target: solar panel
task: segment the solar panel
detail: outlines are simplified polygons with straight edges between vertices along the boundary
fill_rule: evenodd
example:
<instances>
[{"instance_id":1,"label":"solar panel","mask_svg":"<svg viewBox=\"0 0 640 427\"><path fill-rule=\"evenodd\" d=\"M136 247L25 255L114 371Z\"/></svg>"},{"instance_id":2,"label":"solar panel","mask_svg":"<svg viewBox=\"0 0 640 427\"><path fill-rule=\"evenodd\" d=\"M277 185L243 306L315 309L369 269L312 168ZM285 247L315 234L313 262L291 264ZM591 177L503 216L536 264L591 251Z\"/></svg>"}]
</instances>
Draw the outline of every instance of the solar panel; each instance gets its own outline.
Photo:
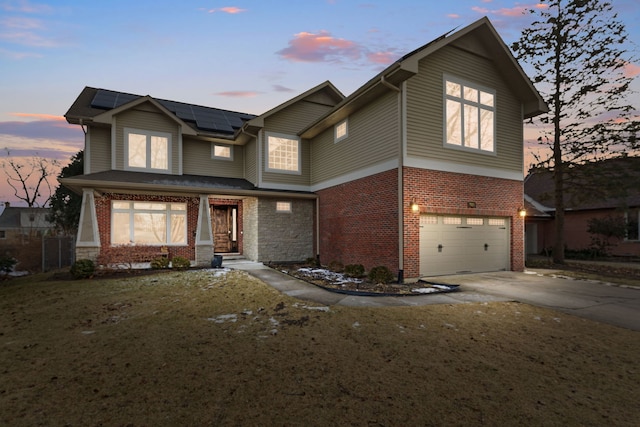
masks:
<instances>
[{"instance_id":1,"label":"solar panel","mask_svg":"<svg viewBox=\"0 0 640 427\"><path fill-rule=\"evenodd\" d=\"M122 93L103 90L98 90L91 103L91 107L98 108L112 109L138 98L139 96L128 94Z\"/></svg>"}]
</instances>

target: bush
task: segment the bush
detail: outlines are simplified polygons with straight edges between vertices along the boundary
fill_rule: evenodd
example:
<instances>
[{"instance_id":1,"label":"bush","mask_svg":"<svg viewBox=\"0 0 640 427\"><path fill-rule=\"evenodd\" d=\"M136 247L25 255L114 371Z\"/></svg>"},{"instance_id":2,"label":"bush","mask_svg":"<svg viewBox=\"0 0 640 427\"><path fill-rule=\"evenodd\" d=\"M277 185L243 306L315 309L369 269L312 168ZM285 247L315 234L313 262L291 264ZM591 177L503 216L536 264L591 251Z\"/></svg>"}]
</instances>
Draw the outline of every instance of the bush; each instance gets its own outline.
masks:
<instances>
[{"instance_id":1,"label":"bush","mask_svg":"<svg viewBox=\"0 0 640 427\"><path fill-rule=\"evenodd\" d=\"M337 273L341 273L344 272L345 267L344 266L341 262L337 261L331 261L328 265L328 269L332 271Z\"/></svg>"},{"instance_id":2,"label":"bush","mask_svg":"<svg viewBox=\"0 0 640 427\"><path fill-rule=\"evenodd\" d=\"M150 267L153 269L164 269L168 268L170 264L170 260L166 257L157 257L150 262Z\"/></svg>"},{"instance_id":3,"label":"bush","mask_svg":"<svg viewBox=\"0 0 640 427\"><path fill-rule=\"evenodd\" d=\"M5 256L0 256L0 271L5 274L6 274L13 271L13 269L17 262L17 260L11 256L7 255L3 255Z\"/></svg>"},{"instance_id":4,"label":"bush","mask_svg":"<svg viewBox=\"0 0 640 427\"><path fill-rule=\"evenodd\" d=\"M171 263L172 268L176 270L187 270L190 266L190 261L187 259L183 257L179 256L176 256L172 258Z\"/></svg>"},{"instance_id":5,"label":"bush","mask_svg":"<svg viewBox=\"0 0 640 427\"><path fill-rule=\"evenodd\" d=\"M305 264L310 267L319 267L319 263L316 257L310 257L305 260Z\"/></svg>"},{"instance_id":6,"label":"bush","mask_svg":"<svg viewBox=\"0 0 640 427\"><path fill-rule=\"evenodd\" d=\"M365 276L365 270L363 265L361 264L349 264L344 267L344 272L346 276L357 278L360 278Z\"/></svg>"},{"instance_id":7,"label":"bush","mask_svg":"<svg viewBox=\"0 0 640 427\"><path fill-rule=\"evenodd\" d=\"M369 280L373 283L377 284L381 283L383 284L387 284L393 281L394 277L389 268L385 266L378 266L371 269L368 276Z\"/></svg>"},{"instance_id":8,"label":"bush","mask_svg":"<svg viewBox=\"0 0 640 427\"><path fill-rule=\"evenodd\" d=\"M80 259L75 262L71 267L70 272L75 279L82 279L92 277L95 272L95 266L93 261L89 259Z\"/></svg>"}]
</instances>

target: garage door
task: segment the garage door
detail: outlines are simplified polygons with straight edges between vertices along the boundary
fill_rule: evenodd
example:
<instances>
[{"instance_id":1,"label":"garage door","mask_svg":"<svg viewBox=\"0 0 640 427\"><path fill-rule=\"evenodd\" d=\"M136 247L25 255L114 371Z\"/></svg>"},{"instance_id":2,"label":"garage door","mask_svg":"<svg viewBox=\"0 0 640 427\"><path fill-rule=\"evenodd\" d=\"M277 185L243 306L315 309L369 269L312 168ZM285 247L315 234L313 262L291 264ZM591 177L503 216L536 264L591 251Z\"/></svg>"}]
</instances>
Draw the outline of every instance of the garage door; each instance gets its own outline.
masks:
<instances>
[{"instance_id":1,"label":"garage door","mask_svg":"<svg viewBox=\"0 0 640 427\"><path fill-rule=\"evenodd\" d=\"M506 270L510 268L509 251L509 218L478 217L421 215L420 222L420 276L426 276Z\"/></svg>"}]
</instances>

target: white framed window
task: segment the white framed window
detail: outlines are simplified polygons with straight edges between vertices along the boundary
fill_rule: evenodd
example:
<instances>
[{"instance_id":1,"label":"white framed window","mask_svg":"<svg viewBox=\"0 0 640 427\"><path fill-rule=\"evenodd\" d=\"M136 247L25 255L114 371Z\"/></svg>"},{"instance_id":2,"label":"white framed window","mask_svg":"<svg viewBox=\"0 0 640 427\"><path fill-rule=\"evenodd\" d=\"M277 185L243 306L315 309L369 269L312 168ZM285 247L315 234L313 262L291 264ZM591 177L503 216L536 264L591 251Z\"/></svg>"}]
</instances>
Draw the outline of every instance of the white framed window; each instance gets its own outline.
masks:
<instances>
[{"instance_id":1,"label":"white framed window","mask_svg":"<svg viewBox=\"0 0 640 427\"><path fill-rule=\"evenodd\" d=\"M170 172L171 134L160 132L154 132L128 128L124 128L125 164L125 169L132 170L146 170L166 172Z\"/></svg>"},{"instance_id":2,"label":"white framed window","mask_svg":"<svg viewBox=\"0 0 640 427\"><path fill-rule=\"evenodd\" d=\"M229 160L233 160L233 145L226 145L222 144L212 143L212 152L211 154L213 159Z\"/></svg>"},{"instance_id":3,"label":"white framed window","mask_svg":"<svg viewBox=\"0 0 640 427\"><path fill-rule=\"evenodd\" d=\"M495 100L496 95L494 90L486 88L445 75L444 80L444 116L445 120L444 139L445 146L495 154L496 101Z\"/></svg>"},{"instance_id":4,"label":"white framed window","mask_svg":"<svg viewBox=\"0 0 640 427\"><path fill-rule=\"evenodd\" d=\"M631 209L625 213L625 223L626 227L624 240L629 241L636 241L640 240L640 208L638 209Z\"/></svg>"},{"instance_id":5,"label":"white framed window","mask_svg":"<svg viewBox=\"0 0 640 427\"><path fill-rule=\"evenodd\" d=\"M276 203L276 211L279 212L289 213L292 211L292 207L291 202L279 201L277 202Z\"/></svg>"},{"instance_id":6,"label":"white framed window","mask_svg":"<svg viewBox=\"0 0 640 427\"><path fill-rule=\"evenodd\" d=\"M503 218L490 218L488 221L488 225L493 226L505 226L506 224L505 219Z\"/></svg>"},{"instance_id":7,"label":"white framed window","mask_svg":"<svg viewBox=\"0 0 640 427\"><path fill-rule=\"evenodd\" d=\"M348 119L345 119L335 125L334 130L334 142L336 143L348 137Z\"/></svg>"},{"instance_id":8,"label":"white framed window","mask_svg":"<svg viewBox=\"0 0 640 427\"><path fill-rule=\"evenodd\" d=\"M462 223L462 218L460 217L444 217L443 220L443 224L448 225L461 225Z\"/></svg>"},{"instance_id":9,"label":"white framed window","mask_svg":"<svg viewBox=\"0 0 640 427\"><path fill-rule=\"evenodd\" d=\"M467 218L466 221L467 225L484 225L484 219L482 218Z\"/></svg>"},{"instance_id":10,"label":"white framed window","mask_svg":"<svg viewBox=\"0 0 640 427\"><path fill-rule=\"evenodd\" d=\"M187 203L142 202L124 201L112 201L111 219L111 243L115 245L122 244L158 245L187 245Z\"/></svg>"},{"instance_id":11,"label":"white framed window","mask_svg":"<svg viewBox=\"0 0 640 427\"><path fill-rule=\"evenodd\" d=\"M272 172L301 174L301 156L300 139L294 136L269 133L267 135L267 165L266 170Z\"/></svg>"}]
</instances>

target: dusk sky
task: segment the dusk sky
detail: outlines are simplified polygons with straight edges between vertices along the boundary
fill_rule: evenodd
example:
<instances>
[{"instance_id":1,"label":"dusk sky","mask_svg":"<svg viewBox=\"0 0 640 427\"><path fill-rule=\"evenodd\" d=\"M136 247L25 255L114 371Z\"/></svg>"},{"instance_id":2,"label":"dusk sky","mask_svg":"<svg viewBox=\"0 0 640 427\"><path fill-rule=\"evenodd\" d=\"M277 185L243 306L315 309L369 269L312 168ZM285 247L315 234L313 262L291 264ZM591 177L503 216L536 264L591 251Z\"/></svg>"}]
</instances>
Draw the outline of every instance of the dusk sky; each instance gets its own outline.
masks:
<instances>
[{"instance_id":1,"label":"dusk sky","mask_svg":"<svg viewBox=\"0 0 640 427\"><path fill-rule=\"evenodd\" d=\"M83 88L89 86L254 114L260 114L326 80L348 95L402 55L457 27L463 27L484 16L488 16L508 46L532 20L523 10L535 6L535 2L503 0L465 0L443 1L407 0L320 0L288 1L282 0L230 1L198 0L70 1L0 0L0 149L8 148L15 158L35 155L67 164L71 156L83 148L83 134L79 127L68 125L63 116ZM613 0L612 4L625 24L632 42L640 43L640 2L636 0ZM0 200L19 204L6 184L4 173L0 170ZM629 66L629 73L640 74L640 62ZM640 109L640 94L629 99ZM626 47L638 52L637 44ZM637 78L633 89L640 90ZM3 149L0 159L7 159ZM52 177L52 187L59 185Z\"/></svg>"}]
</instances>

